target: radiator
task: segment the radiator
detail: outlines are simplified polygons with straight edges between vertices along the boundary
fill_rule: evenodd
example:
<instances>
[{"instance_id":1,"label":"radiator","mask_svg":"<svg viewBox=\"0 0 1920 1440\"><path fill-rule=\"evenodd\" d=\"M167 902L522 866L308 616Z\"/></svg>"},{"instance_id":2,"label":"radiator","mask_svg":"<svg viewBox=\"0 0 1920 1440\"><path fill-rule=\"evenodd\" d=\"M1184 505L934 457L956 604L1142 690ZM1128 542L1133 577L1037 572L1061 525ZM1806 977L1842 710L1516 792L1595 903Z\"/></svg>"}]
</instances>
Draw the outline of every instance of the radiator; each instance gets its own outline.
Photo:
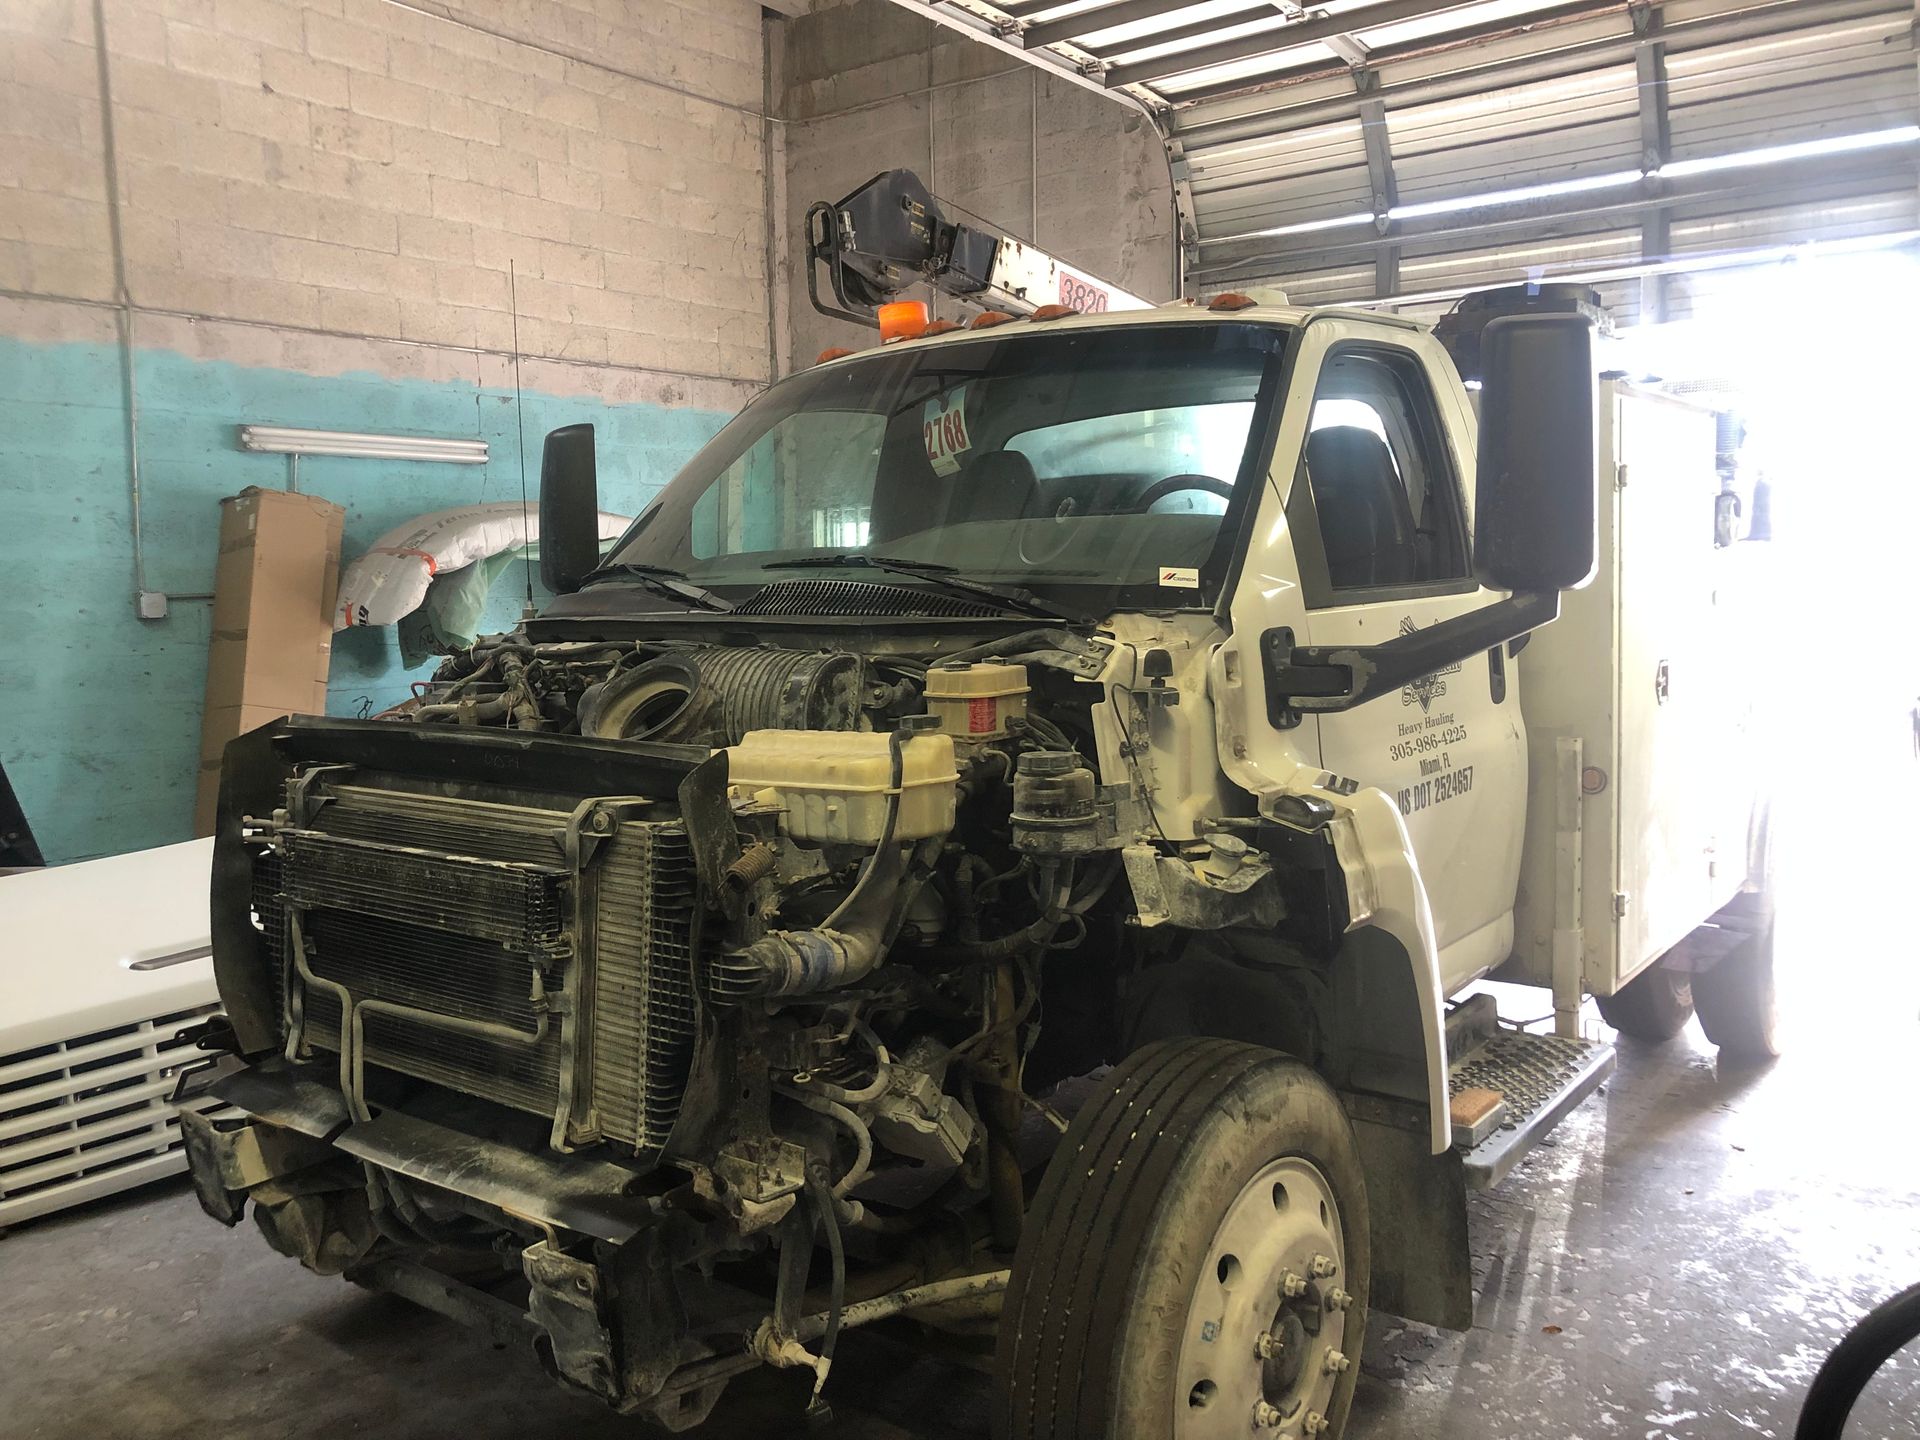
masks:
<instances>
[{"instance_id":1,"label":"radiator","mask_svg":"<svg viewBox=\"0 0 1920 1440\"><path fill-rule=\"evenodd\" d=\"M297 1053L339 1055L342 989L360 1011L362 1064L554 1120L555 1142L573 1145L605 1140L645 1153L663 1147L679 1111L695 1040L693 925L696 901L692 856L682 825L607 806L604 830L569 848L568 827L581 834L580 811L474 797L470 786L459 796L321 779L289 786L289 818L256 868L255 902L282 974L283 1023ZM291 963L296 937L305 967Z\"/></svg>"}]
</instances>

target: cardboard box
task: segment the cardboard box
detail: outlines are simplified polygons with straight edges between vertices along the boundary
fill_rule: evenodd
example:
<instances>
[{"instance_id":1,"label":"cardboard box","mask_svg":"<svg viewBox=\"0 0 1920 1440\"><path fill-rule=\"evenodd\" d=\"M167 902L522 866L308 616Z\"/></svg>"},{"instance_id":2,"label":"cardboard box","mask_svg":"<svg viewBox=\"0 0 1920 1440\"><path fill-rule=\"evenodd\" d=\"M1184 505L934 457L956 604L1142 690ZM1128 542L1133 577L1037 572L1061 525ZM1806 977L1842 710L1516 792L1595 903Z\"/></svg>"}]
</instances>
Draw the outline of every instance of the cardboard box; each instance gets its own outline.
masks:
<instances>
[{"instance_id":1,"label":"cardboard box","mask_svg":"<svg viewBox=\"0 0 1920 1440\"><path fill-rule=\"evenodd\" d=\"M194 831L203 837L213 832L222 755L228 742L240 734L289 714L324 713L344 509L314 496L252 488L222 501Z\"/></svg>"}]
</instances>

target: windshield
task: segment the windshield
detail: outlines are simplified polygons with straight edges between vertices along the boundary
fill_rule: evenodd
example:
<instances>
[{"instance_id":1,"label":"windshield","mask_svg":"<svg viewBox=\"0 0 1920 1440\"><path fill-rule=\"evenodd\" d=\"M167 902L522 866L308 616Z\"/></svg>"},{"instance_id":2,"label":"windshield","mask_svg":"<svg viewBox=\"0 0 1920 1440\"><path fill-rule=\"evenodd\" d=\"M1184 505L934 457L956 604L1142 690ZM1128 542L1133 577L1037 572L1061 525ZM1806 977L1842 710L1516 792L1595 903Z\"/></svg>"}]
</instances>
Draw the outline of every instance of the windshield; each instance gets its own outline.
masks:
<instances>
[{"instance_id":1,"label":"windshield","mask_svg":"<svg viewBox=\"0 0 1920 1440\"><path fill-rule=\"evenodd\" d=\"M974 581L1052 594L1082 610L1113 608L1129 590L1145 589L1133 602L1165 606L1198 603L1196 572L1213 551L1234 487L1245 479L1262 377L1277 360L1286 332L1271 327L1216 322L1019 333L899 352L806 372L771 388L724 428L636 522L611 556L611 563L671 567L704 587L753 586L797 575L796 564L854 568L869 558L955 572Z\"/></svg>"}]
</instances>

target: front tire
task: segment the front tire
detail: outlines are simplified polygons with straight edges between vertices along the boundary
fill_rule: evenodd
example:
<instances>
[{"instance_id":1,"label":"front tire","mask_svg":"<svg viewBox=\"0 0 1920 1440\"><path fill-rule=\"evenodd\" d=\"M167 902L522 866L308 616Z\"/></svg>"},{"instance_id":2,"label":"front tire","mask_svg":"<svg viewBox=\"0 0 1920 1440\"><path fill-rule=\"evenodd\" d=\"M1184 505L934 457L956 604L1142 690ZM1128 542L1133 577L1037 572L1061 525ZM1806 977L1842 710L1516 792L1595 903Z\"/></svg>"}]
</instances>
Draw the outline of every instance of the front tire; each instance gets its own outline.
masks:
<instances>
[{"instance_id":1,"label":"front tire","mask_svg":"<svg viewBox=\"0 0 1920 1440\"><path fill-rule=\"evenodd\" d=\"M1370 1268L1368 1214L1362 1168L1349 1122L1334 1091L1310 1068L1268 1049L1230 1041L1181 1037L1147 1046L1114 1071L1101 1094L1083 1106L1047 1170L1021 1239L1001 1323L994 1430L997 1440L1225 1440L1269 1433L1336 1440L1346 1425L1365 1331Z\"/></svg>"},{"instance_id":2,"label":"front tire","mask_svg":"<svg viewBox=\"0 0 1920 1440\"><path fill-rule=\"evenodd\" d=\"M1607 1024L1624 1035L1650 1043L1662 1043L1677 1036L1695 1012L1692 975L1654 963L1613 995L1598 997L1598 1008Z\"/></svg>"}]
</instances>

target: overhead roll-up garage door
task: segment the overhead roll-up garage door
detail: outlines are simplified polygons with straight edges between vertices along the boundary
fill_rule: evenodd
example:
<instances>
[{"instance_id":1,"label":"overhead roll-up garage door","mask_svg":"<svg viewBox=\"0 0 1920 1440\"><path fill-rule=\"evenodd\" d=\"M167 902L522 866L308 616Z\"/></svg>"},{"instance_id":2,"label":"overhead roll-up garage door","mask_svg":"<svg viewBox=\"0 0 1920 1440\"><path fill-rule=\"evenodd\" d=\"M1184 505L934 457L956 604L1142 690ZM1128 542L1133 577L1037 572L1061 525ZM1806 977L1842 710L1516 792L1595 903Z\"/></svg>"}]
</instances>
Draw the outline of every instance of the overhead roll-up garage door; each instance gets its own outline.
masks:
<instances>
[{"instance_id":1,"label":"overhead roll-up garage door","mask_svg":"<svg viewBox=\"0 0 1920 1440\"><path fill-rule=\"evenodd\" d=\"M1681 311L1699 277L1790 245L1888 245L1920 239L1920 73L1915 69L1915 0L1331 0L1318 5L1256 0L896 0L1153 115L1167 140L1181 206L1183 260L1190 290L1278 285L1303 302L1397 299L1410 308L1442 307L1463 289L1533 276L1589 278L1623 316Z\"/></svg>"}]
</instances>

